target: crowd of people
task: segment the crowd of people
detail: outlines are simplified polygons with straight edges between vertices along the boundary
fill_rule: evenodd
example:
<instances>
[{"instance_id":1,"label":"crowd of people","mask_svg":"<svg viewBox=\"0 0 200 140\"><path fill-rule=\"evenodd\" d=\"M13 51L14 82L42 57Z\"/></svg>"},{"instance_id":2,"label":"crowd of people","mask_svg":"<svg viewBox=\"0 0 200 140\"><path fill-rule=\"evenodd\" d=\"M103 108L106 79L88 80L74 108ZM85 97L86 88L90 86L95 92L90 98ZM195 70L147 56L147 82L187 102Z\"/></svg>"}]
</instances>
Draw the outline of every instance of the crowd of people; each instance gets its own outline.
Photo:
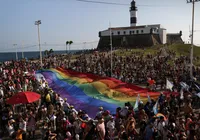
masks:
<instances>
[{"instance_id":1,"label":"crowd of people","mask_svg":"<svg viewBox=\"0 0 200 140\"><path fill-rule=\"evenodd\" d=\"M157 101L152 99L145 103L139 102L138 108L134 109L134 105L127 103L122 107L118 107L115 114L110 114L109 110L104 110L104 107L99 107L99 112L96 112L96 118L91 118L87 114L87 110L78 110L72 105L68 104L67 99L62 97L51 89L44 77L37 79L34 75L35 71L41 69L40 62L34 61L15 61L3 62L0 67L0 97L0 138L6 138L16 140L36 139L53 140L131 140L135 139L148 140L196 140L200 139L200 113L198 112L200 107L200 97L193 93L198 91L191 86L189 90L183 89L183 98L180 93L177 96L173 95L166 96L161 93ZM68 69L72 69L81 72L85 72L97 74L103 76L111 76L128 83L146 84L148 78L154 79L156 86L160 86L160 89L164 90L166 78L170 79L173 83L175 87L182 81L187 82L189 75L189 69L187 65L190 60L185 56L175 57L173 51L164 56L159 53L154 55L141 53L131 52L131 56L124 56L120 54L113 53L113 64L111 73L111 60L109 52L99 53L96 51L88 55L82 54L73 61L72 56L59 55L51 56L43 59L43 68L51 68L62 67ZM29 104L11 105L7 104L7 99L18 93L24 91L33 91L42 95L39 101ZM197 79L200 74L200 69L194 66L194 75ZM157 111L154 109L158 104Z\"/></svg>"}]
</instances>

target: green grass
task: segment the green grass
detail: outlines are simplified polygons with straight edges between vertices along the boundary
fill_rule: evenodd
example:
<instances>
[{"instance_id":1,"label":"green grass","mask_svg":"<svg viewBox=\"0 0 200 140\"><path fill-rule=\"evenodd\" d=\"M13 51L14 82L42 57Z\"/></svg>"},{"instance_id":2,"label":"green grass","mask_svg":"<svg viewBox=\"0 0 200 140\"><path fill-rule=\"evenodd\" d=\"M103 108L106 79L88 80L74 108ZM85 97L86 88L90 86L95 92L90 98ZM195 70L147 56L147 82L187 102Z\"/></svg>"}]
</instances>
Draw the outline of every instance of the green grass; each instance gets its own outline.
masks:
<instances>
[{"instance_id":1,"label":"green grass","mask_svg":"<svg viewBox=\"0 0 200 140\"><path fill-rule=\"evenodd\" d=\"M163 45L157 45L159 46L154 46L143 49L138 49L140 48L134 49L129 49L128 51L125 49L123 49L115 51L115 54L119 56L130 56L133 52L144 53L144 55L152 54L156 54L159 50L162 46L163 48Z\"/></svg>"},{"instance_id":2,"label":"green grass","mask_svg":"<svg viewBox=\"0 0 200 140\"><path fill-rule=\"evenodd\" d=\"M187 56L191 55L190 54L191 45L189 44L177 44L169 46L169 49L175 51L177 56L183 55ZM200 47L194 46L194 57L199 56L200 56Z\"/></svg>"},{"instance_id":3,"label":"green grass","mask_svg":"<svg viewBox=\"0 0 200 140\"><path fill-rule=\"evenodd\" d=\"M116 55L121 56L130 56L133 52L144 53L144 55L150 54L154 55L155 54L159 51L161 47L164 47L164 45L156 45L158 46L154 46L143 49L133 49L125 50L127 49L116 50L115 53ZM189 44L173 44L175 45L171 45L166 48L169 50L175 52L175 53L177 57L182 55L187 56L191 55L190 54L191 45ZM200 58L200 47L194 46L194 57L195 57L199 56ZM198 66L200 66L200 59L198 60L194 60L194 64ZM169 62L169 64L171 63L173 62Z\"/></svg>"},{"instance_id":4,"label":"green grass","mask_svg":"<svg viewBox=\"0 0 200 140\"><path fill-rule=\"evenodd\" d=\"M140 52L146 54L144 55L150 54L154 54L158 52L161 47L163 47L163 45L156 45L158 46L154 46L143 49L131 49L127 51L124 49L122 50L118 50L114 53L120 56L127 56L132 54L132 52ZM176 44L168 46L168 49L175 52L177 56L183 55L188 56L190 55L190 51L191 45L189 44ZM195 58L196 56L200 56L200 47L194 46L194 54Z\"/></svg>"}]
</instances>

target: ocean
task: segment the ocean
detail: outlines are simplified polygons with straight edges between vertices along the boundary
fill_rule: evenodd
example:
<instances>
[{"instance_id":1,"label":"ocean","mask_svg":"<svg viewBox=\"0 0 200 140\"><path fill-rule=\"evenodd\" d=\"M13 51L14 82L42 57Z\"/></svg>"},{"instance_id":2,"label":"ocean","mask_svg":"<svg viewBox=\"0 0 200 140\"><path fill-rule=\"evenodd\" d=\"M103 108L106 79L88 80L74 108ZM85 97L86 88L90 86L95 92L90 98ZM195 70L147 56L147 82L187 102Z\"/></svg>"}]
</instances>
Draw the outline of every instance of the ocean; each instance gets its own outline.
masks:
<instances>
[{"instance_id":1,"label":"ocean","mask_svg":"<svg viewBox=\"0 0 200 140\"><path fill-rule=\"evenodd\" d=\"M14 52L1 52L0 55L0 62L8 61L12 60L16 60L16 53ZM29 59L35 58L39 58L39 51L35 51L33 52L24 52L24 58ZM54 51L53 55L54 54L64 54L67 52L64 50L62 51ZM18 53L18 60L22 59L22 52L18 52L17 55ZM69 52L74 53L82 50L72 50ZM44 57L44 52L42 52L42 53Z\"/></svg>"}]
</instances>

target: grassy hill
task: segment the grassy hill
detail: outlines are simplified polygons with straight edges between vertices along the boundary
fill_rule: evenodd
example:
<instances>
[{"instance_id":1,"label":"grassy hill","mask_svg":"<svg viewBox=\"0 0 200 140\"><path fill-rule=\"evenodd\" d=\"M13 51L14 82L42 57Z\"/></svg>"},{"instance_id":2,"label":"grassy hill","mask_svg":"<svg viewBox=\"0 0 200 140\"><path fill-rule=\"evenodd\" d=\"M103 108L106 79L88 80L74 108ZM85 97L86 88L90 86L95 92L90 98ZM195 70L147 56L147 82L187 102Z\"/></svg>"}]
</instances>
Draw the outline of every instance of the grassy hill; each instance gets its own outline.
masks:
<instances>
[{"instance_id":1,"label":"grassy hill","mask_svg":"<svg viewBox=\"0 0 200 140\"><path fill-rule=\"evenodd\" d=\"M168 47L169 49L175 51L177 56L183 55L187 56L191 55L190 54L191 45L189 44L174 44L176 45L172 45ZM200 47L194 46L194 57L199 56L200 56Z\"/></svg>"},{"instance_id":2,"label":"grassy hill","mask_svg":"<svg viewBox=\"0 0 200 140\"><path fill-rule=\"evenodd\" d=\"M134 52L140 52L145 54L143 55L151 54L155 54L159 51L161 51L159 50L165 46L163 45L156 45L158 46L153 46L148 48L142 49L137 49L125 50L127 49L116 50L115 53L116 54L119 56L128 56L132 54ZM172 51L176 53L176 56L184 55L185 56L190 56L190 52L191 46L190 44L173 44L175 45L171 45L164 48L167 50L168 50ZM194 57L200 57L200 47L194 46ZM194 60L194 64L200 66L200 60L198 59L199 60Z\"/></svg>"}]
</instances>

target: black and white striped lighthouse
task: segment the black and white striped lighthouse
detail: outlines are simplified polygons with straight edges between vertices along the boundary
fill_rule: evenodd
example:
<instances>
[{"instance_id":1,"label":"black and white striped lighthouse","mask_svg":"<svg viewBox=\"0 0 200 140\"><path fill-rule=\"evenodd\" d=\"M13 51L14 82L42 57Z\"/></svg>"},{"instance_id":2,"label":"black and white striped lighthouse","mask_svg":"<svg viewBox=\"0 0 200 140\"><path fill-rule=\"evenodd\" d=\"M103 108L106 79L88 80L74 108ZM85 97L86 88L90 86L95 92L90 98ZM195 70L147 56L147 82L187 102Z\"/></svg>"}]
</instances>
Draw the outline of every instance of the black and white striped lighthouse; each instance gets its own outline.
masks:
<instances>
[{"instance_id":1,"label":"black and white striped lighthouse","mask_svg":"<svg viewBox=\"0 0 200 140\"><path fill-rule=\"evenodd\" d=\"M130 10L130 22L131 26L136 26L137 22L137 9L135 0L132 0Z\"/></svg>"}]
</instances>

